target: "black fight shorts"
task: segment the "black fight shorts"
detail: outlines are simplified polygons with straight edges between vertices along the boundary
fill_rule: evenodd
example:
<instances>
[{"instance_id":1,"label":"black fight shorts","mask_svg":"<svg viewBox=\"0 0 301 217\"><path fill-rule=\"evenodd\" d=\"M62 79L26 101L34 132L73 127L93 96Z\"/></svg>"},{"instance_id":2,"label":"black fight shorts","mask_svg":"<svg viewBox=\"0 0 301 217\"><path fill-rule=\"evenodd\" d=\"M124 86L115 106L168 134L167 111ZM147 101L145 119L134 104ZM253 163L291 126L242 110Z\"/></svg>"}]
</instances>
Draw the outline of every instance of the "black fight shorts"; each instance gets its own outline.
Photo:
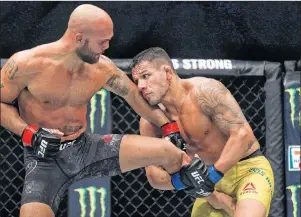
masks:
<instances>
[{"instance_id":1,"label":"black fight shorts","mask_svg":"<svg viewBox=\"0 0 301 217\"><path fill-rule=\"evenodd\" d=\"M66 191L71 184L81 179L97 177L114 176L121 173L119 162L119 153L121 140L123 135L119 135L115 134L107 135L88 134L84 133L80 137L73 141L70 141L60 144L61 151L59 151L53 160L44 160L34 156L31 148L24 148L24 156L26 173L22 196L22 205L31 202L39 202L49 205L55 214L57 212L60 201Z\"/></svg>"}]
</instances>

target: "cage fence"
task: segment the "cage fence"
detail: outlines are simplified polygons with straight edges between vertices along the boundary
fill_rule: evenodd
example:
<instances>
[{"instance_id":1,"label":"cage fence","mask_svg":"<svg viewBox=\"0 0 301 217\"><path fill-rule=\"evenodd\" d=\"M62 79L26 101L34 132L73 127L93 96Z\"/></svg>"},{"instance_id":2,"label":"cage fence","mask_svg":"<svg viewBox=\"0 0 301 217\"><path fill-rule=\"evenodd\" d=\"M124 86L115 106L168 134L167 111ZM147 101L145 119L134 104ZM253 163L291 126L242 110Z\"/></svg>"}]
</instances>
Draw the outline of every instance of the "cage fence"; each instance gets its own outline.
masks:
<instances>
[{"instance_id":1,"label":"cage fence","mask_svg":"<svg viewBox=\"0 0 301 217\"><path fill-rule=\"evenodd\" d=\"M138 169L118 176L112 177L111 182L111 217L124 216L141 216L150 217L154 216L167 217L186 217L190 216L193 203L193 200L182 191L177 192L173 191L161 191L153 189L147 181L144 169ZM15 217L19 216L19 211L24 178L25 174L23 159L23 147L20 138L2 127L0 127L0 142L1 186L0 213L0 217ZM215 78L222 82L231 92L240 105L256 136L261 145L262 152L265 153L265 92L264 88L265 80L264 76L226 76ZM127 103L117 95L111 94L112 104L112 111L113 129L112 133L117 134L139 134L139 117ZM60 205L57 217L67 217L67 193ZM190 76L180 76L187 79Z\"/></svg>"}]
</instances>

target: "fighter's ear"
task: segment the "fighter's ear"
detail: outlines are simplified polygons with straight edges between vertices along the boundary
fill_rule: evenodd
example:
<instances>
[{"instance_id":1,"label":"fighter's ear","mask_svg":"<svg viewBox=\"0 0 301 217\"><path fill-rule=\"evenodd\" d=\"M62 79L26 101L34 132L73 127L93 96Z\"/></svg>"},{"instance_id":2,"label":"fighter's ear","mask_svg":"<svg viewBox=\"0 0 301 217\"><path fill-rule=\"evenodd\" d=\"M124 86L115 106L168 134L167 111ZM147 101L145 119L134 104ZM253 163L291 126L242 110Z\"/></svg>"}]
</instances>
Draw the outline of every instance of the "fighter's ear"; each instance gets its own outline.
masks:
<instances>
[{"instance_id":1,"label":"fighter's ear","mask_svg":"<svg viewBox=\"0 0 301 217\"><path fill-rule=\"evenodd\" d=\"M173 72L172 68L168 65L163 65L163 68L166 74L167 79L170 80L172 77Z\"/></svg>"},{"instance_id":2,"label":"fighter's ear","mask_svg":"<svg viewBox=\"0 0 301 217\"><path fill-rule=\"evenodd\" d=\"M78 44L83 44L85 40L84 41L84 37L83 33L79 32L78 32L75 37L77 45Z\"/></svg>"}]
</instances>

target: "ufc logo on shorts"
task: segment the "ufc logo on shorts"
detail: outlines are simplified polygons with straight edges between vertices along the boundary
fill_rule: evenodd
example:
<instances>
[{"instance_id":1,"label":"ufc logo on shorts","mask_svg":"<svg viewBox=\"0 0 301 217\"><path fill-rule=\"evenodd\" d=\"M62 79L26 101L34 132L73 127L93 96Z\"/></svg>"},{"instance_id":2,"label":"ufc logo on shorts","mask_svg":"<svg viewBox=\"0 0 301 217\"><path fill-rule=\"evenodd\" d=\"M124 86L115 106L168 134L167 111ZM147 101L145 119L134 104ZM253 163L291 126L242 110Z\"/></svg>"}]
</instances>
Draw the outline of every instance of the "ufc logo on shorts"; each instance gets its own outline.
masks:
<instances>
[{"instance_id":1,"label":"ufc logo on shorts","mask_svg":"<svg viewBox=\"0 0 301 217\"><path fill-rule=\"evenodd\" d=\"M39 147L40 151L39 149L38 154L39 155L42 157L44 157L45 152L48 144L48 142L44 140L43 141L42 139L41 144Z\"/></svg>"},{"instance_id":2,"label":"ufc logo on shorts","mask_svg":"<svg viewBox=\"0 0 301 217\"><path fill-rule=\"evenodd\" d=\"M60 152L61 151L68 147L73 146L76 141L76 140L73 141L61 144L59 148Z\"/></svg>"},{"instance_id":3,"label":"ufc logo on shorts","mask_svg":"<svg viewBox=\"0 0 301 217\"><path fill-rule=\"evenodd\" d=\"M200 183L205 181L203 179L197 171L193 172L191 174L197 182L198 184L202 184Z\"/></svg>"}]
</instances>

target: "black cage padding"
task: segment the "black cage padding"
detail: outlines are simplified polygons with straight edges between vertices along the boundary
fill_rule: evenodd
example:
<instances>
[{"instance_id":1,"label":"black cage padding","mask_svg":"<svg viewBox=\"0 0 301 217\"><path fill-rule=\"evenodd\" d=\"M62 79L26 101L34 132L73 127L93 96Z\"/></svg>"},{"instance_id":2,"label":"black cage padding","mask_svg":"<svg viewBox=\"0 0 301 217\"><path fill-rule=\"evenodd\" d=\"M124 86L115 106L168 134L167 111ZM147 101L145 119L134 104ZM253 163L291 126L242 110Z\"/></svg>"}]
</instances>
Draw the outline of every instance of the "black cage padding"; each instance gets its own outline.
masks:
<instances>
[{"instance_id":1,"label":"black cage padding","mask_svg":"<svg viewBox=\"0 0 301 217\"><path fill-rule=\"evenodd\" d=\"M265 104L266 126L266 156L270 163L274 173L275 187L274 194L269 215L269 217L282 217L286 216L285 201L286 201L285 192L285 166L284 149L285 151L283 136L283 118L282 95L282 68L280 63L276 63L266 62L265 73L266 80L265 87L266 99Z\"/></svg>"},{"instance_id":2,"label":"black cage padding","mask_svg":"<svg viewBox=\"0 0 301 217\"><path fill-rule=\"evenodd\" d=\"M173 59L173 64L175 61L179 64L175 67L180 78L186 78L194 76L201 76L212 77L220 80L231 92L240 105L256 136L261 145L261 149L266 157L269 159L274 172L275 180L275 191L269 217L284 217L285 215L284 161L283 134L281 92L281 79L282 73L280 63L276 63L263 61L249 61L231 60L231 69L220 68L206 69L202 68L190 70L184 68L183 63L184 59ZM129 74L130 70L131 59L116 61L117 66ZM127 120L138 127L140 123ZM123 120L119 114L115 114L119 117L115 120ZM116 131L122 133L128 133L129 128L125 131ZM118 124L112 128L118 129ZM162 197L164 197L165 192L162 192ZM132 132L137 133L137 129ZM181 207L180 203L177 207ZM119 99L121 104L122 99ZM121 213L116 213L116 216ZM160 216L164 214L160 213ZM182 214L178 216L184 216Z\"/></svg>"},{"instance_id":3,"label":"black cage padding","mask_svg":"<svg viewBox=\"0 0 301 217\"><path fill-rule=\"evenodd\" d=\"M279 64L277 63L231 60L231 67L226 68L214 68L211 61L203 60L202 64L212 69L201 69L202 65L198 65L199 69L185 69L183 64L177 65L177 72L181 78L188 78L194 76L201 76L212 77L221 81L231 92L240 105L256 136L261 145L261 149L266 157L270 159L275 175L276 183L275 188L275 192L282 192L285 190L279 188L285 186L280 182L284 181L283 177L277 177L284 172L277 170L283 167L283 159L280 155L282 144L282 138L279 134L282 115L280 111L274 107L281 107L278 92L281 88L279 81ZM138 169L133 171L125 173L119 176L111 177L112 195L112 217L141 216L150 217L154 216L167 217L190 217L193 200L182 191L177 192L173 191L161 191L153 189L147 181L144 169ZM23 148L19 138L10 132L1 127L0 130L0 143L1 183L0 216L18 216L24 177ZM112 133L131 134L139 134L139 117L121 97L111 94L113 127ZM278 202L277 209L273 204L270 216L284 217L283 213L282 199L281 195L276 193L274 196L273 203ZM129 71L130 60L114 60L117 65L129 75ZM59 211L56 216L62 217L67 216L67 195L60 206ZM274 129L267 124L280 124ZM176 59L180 64L184 59ZM276 149L280 156L274 154ZM269 91L276 91L276 95L272 93Z\"/></svg>"}]
</instances>

